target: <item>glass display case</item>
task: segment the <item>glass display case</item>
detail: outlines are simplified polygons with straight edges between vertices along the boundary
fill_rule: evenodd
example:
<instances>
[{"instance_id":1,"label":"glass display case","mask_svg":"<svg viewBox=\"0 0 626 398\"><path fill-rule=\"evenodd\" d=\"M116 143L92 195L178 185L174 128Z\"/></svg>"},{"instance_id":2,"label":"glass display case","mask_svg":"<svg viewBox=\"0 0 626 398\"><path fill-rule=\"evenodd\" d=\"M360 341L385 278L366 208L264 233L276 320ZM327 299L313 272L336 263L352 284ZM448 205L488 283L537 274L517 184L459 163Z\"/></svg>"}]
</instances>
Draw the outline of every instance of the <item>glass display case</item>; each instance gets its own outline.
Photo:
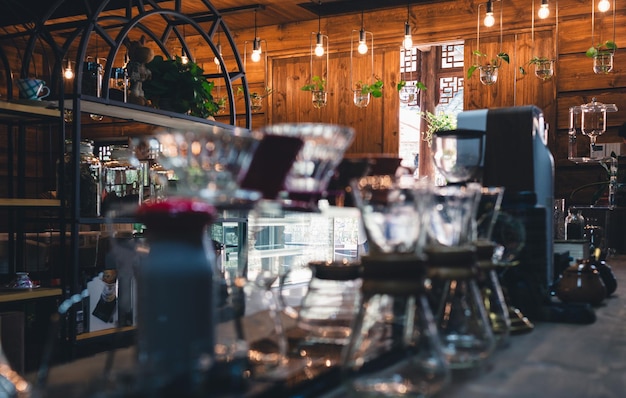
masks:
<instances>
[{"instance_id":1,"label":"glass display case","mask_svg":"<svg viewBox=\"0 0 626 398\"><path fill-rule=\"evenodd\" d=\"M355 208L338 208L331 206L324 208L321 213L296 212L286 212L276 217L253 217L233 211L225 211L211 227L211 238L223 246L222 271L246 277L250 281L254 281L265 270L279 276L273 283L272 287L278 289L281 278L284 283L283 289L294 293L285 293L293 296L306 285L311 277L311 273L307 266L310 261L323 260L339 260L356 261L358 257L359 234L360 214Z\"/></svg>"}]
</instances>

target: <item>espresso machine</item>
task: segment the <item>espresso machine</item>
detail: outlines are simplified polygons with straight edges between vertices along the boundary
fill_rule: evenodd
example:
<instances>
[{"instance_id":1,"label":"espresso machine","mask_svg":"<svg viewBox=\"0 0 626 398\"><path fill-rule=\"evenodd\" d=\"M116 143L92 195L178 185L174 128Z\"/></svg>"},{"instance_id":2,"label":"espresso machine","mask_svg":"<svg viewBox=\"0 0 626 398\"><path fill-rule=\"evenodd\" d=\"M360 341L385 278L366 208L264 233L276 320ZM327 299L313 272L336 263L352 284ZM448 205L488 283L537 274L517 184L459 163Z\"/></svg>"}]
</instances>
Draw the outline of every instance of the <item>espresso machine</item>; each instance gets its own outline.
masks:
<instances>
[{"instance_id":1,"label":"espresso machine","mask_svg":"<svg viewBox=\"0 0 626 398\"><path fill-rule=\"evenodd\" d=\"M536 105L474 110L461 112L457 118L457 128L484 131L485 135L480 181L485 186L499 186L506 187L501 209L520 225L525 239L517 256L518 266L510 267L502 276L502 285L507 290L511 304L520 309L529 318L535 320L587 323L593 315L592 309L552 302L550 295L551 286L555 280L553 245L554 160L547 144L547 128L542 111Z\"/></svg>"}]
</instances>

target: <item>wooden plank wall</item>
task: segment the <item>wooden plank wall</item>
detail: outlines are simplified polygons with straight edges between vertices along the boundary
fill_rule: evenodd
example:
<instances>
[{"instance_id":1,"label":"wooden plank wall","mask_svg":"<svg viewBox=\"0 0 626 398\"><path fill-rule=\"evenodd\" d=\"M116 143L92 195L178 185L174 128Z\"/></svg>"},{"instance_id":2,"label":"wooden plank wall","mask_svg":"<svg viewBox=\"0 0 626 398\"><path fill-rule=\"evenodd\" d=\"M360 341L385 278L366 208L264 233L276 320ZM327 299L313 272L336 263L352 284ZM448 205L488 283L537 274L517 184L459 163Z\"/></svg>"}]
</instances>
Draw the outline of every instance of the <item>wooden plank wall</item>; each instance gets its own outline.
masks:
<instances>
[{"instance_id":1,"label":"wooden plank wall","mask_svg":"<svg viewBox=\"0 0 626 398\"><path fill-rule=\"evenodd\" d=\"M626 102L623 95L626 89L626 56L621 50L616 53L614 71L607 75L595 75L592 70L592 60L583 55L591 43L591 0L572 0L559 2L550 2L551 14L547 20L531 19L531 0L511 0L504 3L502 45L497 28L480 28L480 51L492 54L502 49L510 55L511 63L501 69L498 83L490 87L482 86L476 77L465 81L465 109L473 109L532 104L542 109L549 125L548 144L555 158L555 196L568 198L568 204L587 204L592 197L583 192L570 200L569 194L577 187L590 182L607 179L602 167L575 165L567 160L567 132L569 120L569 107L590 102L593 96L603 103L615 103L620 110L608 116L608 130L598 142L622 142L616 131L626 120ZM332 50L329 80L329 106L321 110L312 109L307 93L297 90L309 79L309 31L317 31L317 20L295 24L259 28L259 35L270 43L270 68L275 95L270 96L265 120L255 120L259 123L318 121L350 124L358 130L357 138L348 152L364 152L395 153L398 133L397 114L399 105L393 88L399 79L398 51L402 38L406 8L378 11L364 16L365 28L374 32L377 71L385 81L385 97L375 100L367 109L359 109L351 104L348 87L350 32L360 26L360 15L349 15L322 19L322 31L329 35ZM476 44L477 9L484 13L484 3L471 0L410 6L414 43L427 45L450 41L465 42L466 70L471 63L471 53ZM556 59L554 79L544 82L533 76L533 68L525 64L534 56L546 56ZM612 39L612 14L607 16L596 13L596 41ZM626 46L620 39L626 36L626 7L618 6L616 17L616 39L618 46ZM251 31L234 32L236 39L251 36ZM579 137L580 150L587 148L588 138ZM525 66L529 73L526 77L520 73L519 66ZM534 1L536 10L541 1Z\"/></svg>"}]
</instances>

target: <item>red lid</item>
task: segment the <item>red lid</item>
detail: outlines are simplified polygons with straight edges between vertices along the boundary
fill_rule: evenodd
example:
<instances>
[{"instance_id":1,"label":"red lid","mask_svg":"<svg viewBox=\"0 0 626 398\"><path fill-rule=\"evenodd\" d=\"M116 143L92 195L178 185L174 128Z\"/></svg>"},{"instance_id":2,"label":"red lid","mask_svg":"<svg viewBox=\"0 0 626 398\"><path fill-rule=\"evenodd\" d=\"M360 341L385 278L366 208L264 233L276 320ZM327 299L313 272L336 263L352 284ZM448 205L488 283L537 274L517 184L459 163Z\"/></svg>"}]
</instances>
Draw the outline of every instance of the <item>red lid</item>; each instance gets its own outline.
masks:
<instances>
[{"instance_id":1,"label":"red lid","mask_svg":"<svg viewBox=\"0 0 626 398\"><path fill-rule=\"evenodd\" d=\"M156 226L164 222L171 223L180 223L184 225L195 224L207 224L216 218L217 212L214 206L208 203L189 198L170 198L159 202L150 202L142 204L137 211L136 215L140 221L150 226ZM174 228L176 225L169 224Z\"/></svg>"}]
</instances>

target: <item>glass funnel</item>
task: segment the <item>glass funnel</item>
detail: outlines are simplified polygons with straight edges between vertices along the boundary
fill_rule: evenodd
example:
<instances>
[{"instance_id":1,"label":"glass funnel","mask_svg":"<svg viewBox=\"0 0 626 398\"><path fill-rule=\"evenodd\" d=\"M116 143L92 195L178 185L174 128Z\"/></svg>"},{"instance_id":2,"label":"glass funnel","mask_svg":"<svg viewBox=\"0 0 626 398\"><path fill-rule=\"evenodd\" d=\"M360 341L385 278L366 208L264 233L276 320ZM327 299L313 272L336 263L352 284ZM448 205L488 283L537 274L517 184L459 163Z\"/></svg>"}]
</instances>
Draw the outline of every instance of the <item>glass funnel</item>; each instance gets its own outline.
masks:
<instances>
[{"instance_id":1,"label":"glass funnel","mask_svg":"<svg viewBox=\"0 0 626 398\"><path fill-rule=\"evenodd\" d=\"M262 137L260 133L238 128L227 129L216 126L209 126L202 130L162 130L149 137L137 140L136 145L147 150L157 149L157 161L165 168L174 172L174 181L169 181L167 188L167 196L180 196L197 198L221 209L251 204L260 198L260 194L255 191L241 189L239 185L249 166L254 153Z\"/></svg>"},{"instance_id":2,"label":"glass funnel","mask_svg":"<svg viewBox=\"0 0 626 398\"><path fill-rule=\"evenodd\" d=\"M341 161L345 151L352 142L354 134L353 128L338 125L318 123L280 124L265 126L260 131L265 134L300 138L304 143L285 179L284 186L288 198L283 205L287 208L308 211L318 211L317 202L324 194L337 166Z\"/></svg>"},{"instance_id":3,"label":"glass funnel","mask_svg":"<svg viewBox=\"0 0 626 398\"><path fill-rule=\"evenodd\" d=\"M457 129L458 130L440 131L434 133L431 147L433 156L433 161L436 168L445 178L448 183L461 183L470 181L479 177L479 171L482 164L483 158L484 137L485 133L481 131Z\"/></svg>"},{"instance_id":4,"label":"glass funnel","mask_svg":"<svg viewBox=\"0 0 626 398\"><path fill-rule=\"evenodd\" d=\"M583 105L581 105L581 125L582 133L590 138L591 142L591 145L595 145L597 136L602 135L606 130L606 115L607 107L601 103L594 97L591 102Z\"/></svg>"},{"instance_id":5,"label":"glass funnel","mask_svg":"<svg viewBox=\"0 0 626 398\"><path fill-rule=\"evenodd\" d=\"M432 185L425 180L416 181L410 174L397 177L388 175L376 175L363 177L351 183L355 202L361 213L362 220L368 241L370 253L374 255L389 254L418 254L425 242L425 226L430 209L432 194Z\"/></svg>"},{"instance_id":6,"label":"glass funnel","mask_svg":"<svg viewBox=\"0 0 626 398\"><path fill-rule=\"evenodd\" d=\"M430 220L430 225L428 229L428 235L431 243L451 247L471 244L475 238L476 232L476 216L477 206L480 196L482 186L477 183L470 183L466 185L452 185L440 187L434 187L433 198L433 208L429 218Z\"/></svg>"}]
</instances>

